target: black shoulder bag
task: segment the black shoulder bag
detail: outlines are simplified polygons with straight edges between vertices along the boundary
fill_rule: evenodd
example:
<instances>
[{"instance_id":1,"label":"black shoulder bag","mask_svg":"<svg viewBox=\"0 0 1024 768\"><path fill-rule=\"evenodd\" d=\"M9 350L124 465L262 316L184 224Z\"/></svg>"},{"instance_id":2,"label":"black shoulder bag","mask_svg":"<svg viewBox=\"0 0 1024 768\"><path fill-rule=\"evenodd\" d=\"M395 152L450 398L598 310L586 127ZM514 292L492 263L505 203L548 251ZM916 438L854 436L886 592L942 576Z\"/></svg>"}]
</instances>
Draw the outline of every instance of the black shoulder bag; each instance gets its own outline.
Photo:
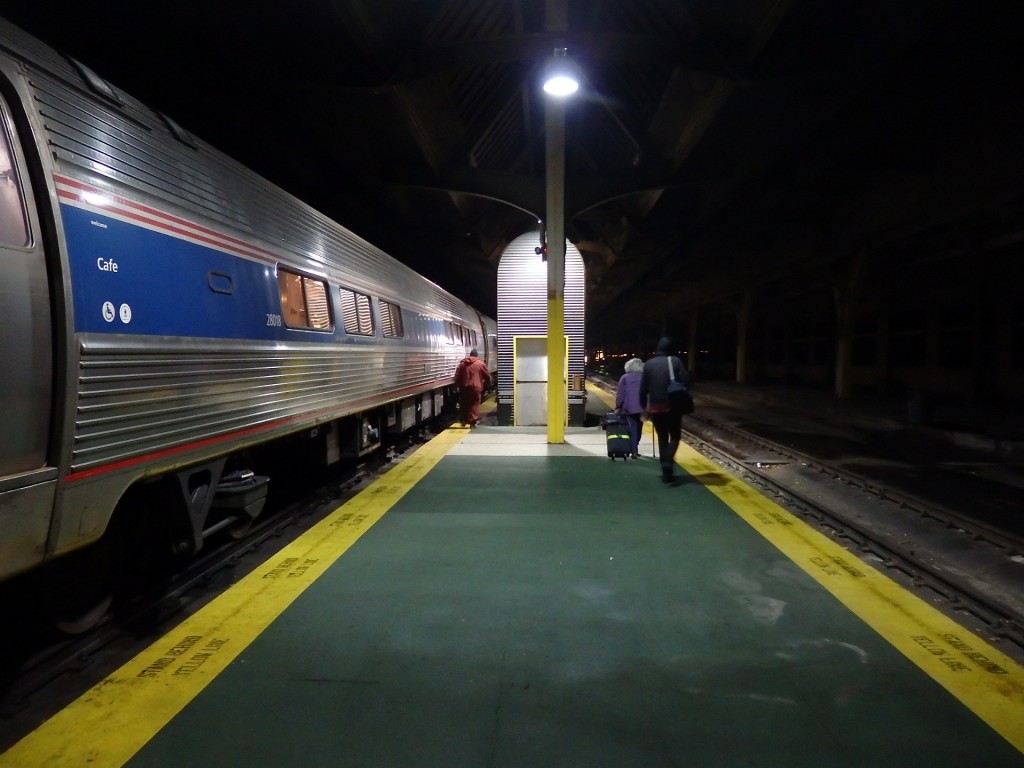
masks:
<instances>
[{"instance_id":1,"label":"black shoulder bag","mask_svg":"<svg viewBox=\"0 0 1024 768\"><path fill-rule=\"evenodd\" d=\"M691 414L694 410L694 403L691 394L686 385L676 379L670 356L665 356L669 370L670 378L667 389L668 396L671 409L682 414Z\"/></svg>"}]
</instances>

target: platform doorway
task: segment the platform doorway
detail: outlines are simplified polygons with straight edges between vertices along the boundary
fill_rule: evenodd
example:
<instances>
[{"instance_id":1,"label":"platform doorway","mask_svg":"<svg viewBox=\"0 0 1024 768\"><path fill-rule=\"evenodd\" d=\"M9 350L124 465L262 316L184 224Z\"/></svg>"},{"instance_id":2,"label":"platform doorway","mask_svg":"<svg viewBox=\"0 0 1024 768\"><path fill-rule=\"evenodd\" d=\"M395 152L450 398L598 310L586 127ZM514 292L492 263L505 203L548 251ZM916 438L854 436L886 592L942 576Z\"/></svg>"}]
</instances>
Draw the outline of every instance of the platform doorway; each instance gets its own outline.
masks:
<instances>
[{"instance_id":1,"label":"platform doorway","mask_svg":"<svg viewBox=\"0 0 1024 768\"><path fill-rule=\"evenodd\" d=\"M548 417L547 402L548 374L547 337L541 336L530 335L513 337L514 379L513 406L513 422L515 426L546 426ZM568 365L562 371L562 392L567 392ZM568 361L568 336L564 337L563 361ZM568 411L566 407L564 411L567 420Z\"/></svg>"}]
</instances>

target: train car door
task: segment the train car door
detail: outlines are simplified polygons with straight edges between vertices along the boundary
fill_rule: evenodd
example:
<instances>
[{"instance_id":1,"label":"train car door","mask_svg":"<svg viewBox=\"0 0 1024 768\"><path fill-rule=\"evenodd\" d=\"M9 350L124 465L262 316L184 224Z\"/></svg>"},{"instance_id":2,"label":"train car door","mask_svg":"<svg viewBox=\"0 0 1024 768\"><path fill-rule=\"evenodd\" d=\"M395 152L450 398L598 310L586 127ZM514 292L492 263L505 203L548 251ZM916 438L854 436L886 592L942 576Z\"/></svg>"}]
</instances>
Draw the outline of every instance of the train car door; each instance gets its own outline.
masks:
<instances>
[{"instance_id":1,"label":"train car door","mask_svg":"<svg viewBox=\"0 0 1024 768\"><path fill-rule=\"evenodd\" d=\"M54 355L51 300L46 262L31 190L25 170L25 155L21 149L8 106L0 93L0 486L0 578L28 568L43 559L53 506L57 469L50 465L49 446L53 405Z\"/></svg>"}]
</instances>

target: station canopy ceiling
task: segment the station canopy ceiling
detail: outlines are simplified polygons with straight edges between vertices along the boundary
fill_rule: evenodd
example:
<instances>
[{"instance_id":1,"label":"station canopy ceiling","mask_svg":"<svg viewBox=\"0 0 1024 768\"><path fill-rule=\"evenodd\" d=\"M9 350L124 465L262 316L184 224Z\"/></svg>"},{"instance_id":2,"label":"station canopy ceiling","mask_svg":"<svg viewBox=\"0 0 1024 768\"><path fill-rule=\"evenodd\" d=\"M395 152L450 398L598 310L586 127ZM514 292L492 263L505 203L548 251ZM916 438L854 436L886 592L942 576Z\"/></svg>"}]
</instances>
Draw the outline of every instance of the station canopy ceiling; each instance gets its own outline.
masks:
<instances>
[{"instance_id":1,"label":"station canopy ceiling","mask_svg":"<svg viewBox=\"0 0 1024 768\"><path fill-rule=\"evenodd\" d=\"M0 14L70 55L292 193L493 316L497 262L509 241L535 228L545 209L544 97L538 83L544 65L557 48L564 48L582 72L582 87L566 108L566 230L587 266L588 342L633 341L683 324L693 311L727 319L745 290L780 305L826 300L849 259L866 252L880 264L906 263L925 270L932 260L1020 243L1023 219L1024 153L1016 150L1024 136L1020 51L1022 5L959 0L357 0L114 2L60 4L6 0Z\"/></svg>"}]
</instances>

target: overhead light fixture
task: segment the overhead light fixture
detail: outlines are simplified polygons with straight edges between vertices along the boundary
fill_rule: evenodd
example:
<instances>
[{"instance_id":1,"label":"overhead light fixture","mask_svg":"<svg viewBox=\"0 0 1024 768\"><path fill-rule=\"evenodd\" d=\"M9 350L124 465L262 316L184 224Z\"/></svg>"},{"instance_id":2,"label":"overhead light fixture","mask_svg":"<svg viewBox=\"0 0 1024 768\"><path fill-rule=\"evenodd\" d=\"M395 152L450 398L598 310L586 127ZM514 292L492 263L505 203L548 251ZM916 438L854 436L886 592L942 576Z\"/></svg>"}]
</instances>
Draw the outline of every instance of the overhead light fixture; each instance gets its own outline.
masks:
<instances>
[{"instance_id":1,"label":"overhead light fixture","mask_svg":"<svg viewBox=\"0 0 1024 768\"><path fill-rule=\"evenodd\" d=\"M555 48L554 56L545 67L544 75L543 90L550 95L563 98L575 93L579 87L579 74L576 66L568 57L566 48Z\"/></svg>"}]
</instances>

